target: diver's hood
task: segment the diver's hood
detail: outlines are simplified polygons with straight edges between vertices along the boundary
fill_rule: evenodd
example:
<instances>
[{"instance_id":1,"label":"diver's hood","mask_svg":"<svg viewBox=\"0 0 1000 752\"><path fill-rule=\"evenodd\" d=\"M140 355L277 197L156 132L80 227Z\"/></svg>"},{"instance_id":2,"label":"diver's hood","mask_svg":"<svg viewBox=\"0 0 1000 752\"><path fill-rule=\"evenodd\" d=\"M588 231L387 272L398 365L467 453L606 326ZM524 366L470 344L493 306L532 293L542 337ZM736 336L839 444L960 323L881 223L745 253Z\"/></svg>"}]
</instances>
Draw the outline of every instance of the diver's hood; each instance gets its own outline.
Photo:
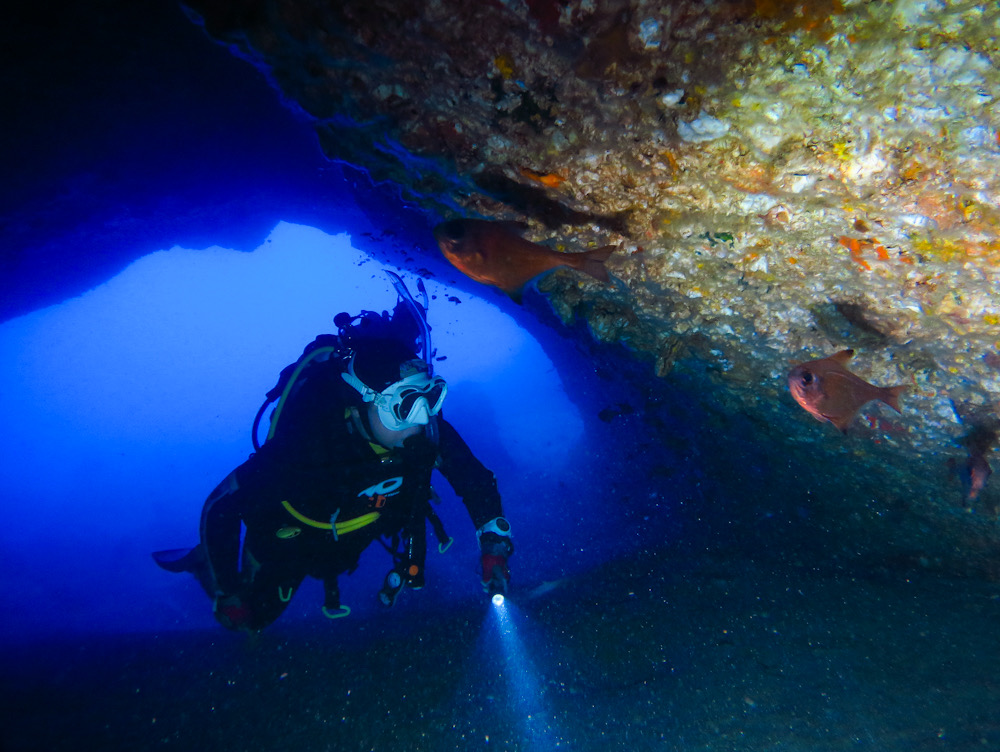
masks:
<instances>
[{"instance_id":1,"label":"diver's hood","mask_svg":"<svg viewBox=\"0 0 1000 752\"><path fill-rule=\"evenodd\" d=\"M356 317L344 312L334 318L342 343L350 350L354 350L356 344L366 339L394 339L405 345L414 355L425 363L428 375L433 375L433 351L430 339L430 328L426 319L428 297L422 281L418 279L418 289L422 300L422 304L415 299L399 276L392 271L384 270L398 294L397 302L391 314L385 310L380 314L370 311L361 311Z\"/></svg>"}]
</instances>

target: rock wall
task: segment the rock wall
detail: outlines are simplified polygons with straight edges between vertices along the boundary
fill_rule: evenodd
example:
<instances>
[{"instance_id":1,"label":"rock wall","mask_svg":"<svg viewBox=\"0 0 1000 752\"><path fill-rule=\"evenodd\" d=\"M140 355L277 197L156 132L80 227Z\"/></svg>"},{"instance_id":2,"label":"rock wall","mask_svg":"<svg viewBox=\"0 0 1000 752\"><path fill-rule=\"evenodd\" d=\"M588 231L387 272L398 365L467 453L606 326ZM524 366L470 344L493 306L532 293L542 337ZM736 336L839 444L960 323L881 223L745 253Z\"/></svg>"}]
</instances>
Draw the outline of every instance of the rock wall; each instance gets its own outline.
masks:
<instances>
[{"instance_id":1,"label":"rock wall","mask_svg":"<svg viewBox=\"0 0 1000 752\"><path fill-rule=\"evenodd\" d=\"M622 284L607 287L571 272L556 271L538 285L564 323L584 320L594 340L623 345L662 378L694 382L721 431L735 414L748 417L754 441L770 442L788 461L788 472L830 487L840 484L844 516L885 528L886 537L993 572L997 565L997 491L989 484L977 500L964 500L960 482L969 450L991 458L1000 392L1000 184L1000 9L996 4L956 0L899 0L895 2L744 0L654 2L650 0L433 0L407 4L391 0L190 0L191 13L213 35L265 70L282 93L312 118L324 150L333 159L364 166L376 180L394 180L415 200L435 213L528 221L532 237L569 251L610 243L620 246L608 265ZM854 371L876 385L909 384L901 416L882 406L867 407L845 437L801 411L788 396L785 376L793 363L855 348Z\"/></svg>"}]
</instances>

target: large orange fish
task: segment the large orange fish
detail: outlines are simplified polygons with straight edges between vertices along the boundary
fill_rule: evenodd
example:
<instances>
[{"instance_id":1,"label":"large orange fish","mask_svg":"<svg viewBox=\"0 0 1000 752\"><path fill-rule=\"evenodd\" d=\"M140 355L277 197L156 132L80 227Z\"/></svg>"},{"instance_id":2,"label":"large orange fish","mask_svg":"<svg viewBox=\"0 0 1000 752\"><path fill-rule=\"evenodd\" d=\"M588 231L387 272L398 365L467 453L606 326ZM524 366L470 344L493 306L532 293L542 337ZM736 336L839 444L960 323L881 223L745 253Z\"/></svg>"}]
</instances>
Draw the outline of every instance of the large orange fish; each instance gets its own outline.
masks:
<instances>
[{"instance_id":1,"label":"large orange fish","mask_svg":"<svg viewBox=\"0 0 1000 752\"><path fill-rule=\"evenodd\" d=\"M847 349L827 358L808 361L795 366L788 375L788 383L792 395L800 406L819 420L832 422L840 431L845 433L849 424L861 407L872 400L881 400L899 413L898 397L907 389L906 385L890 387L878 387L865 381L846 369L845 365L853 355L853 350Z\"/></svg>"},{"instance_id":2,"label":"large orange fish","mask_svg":"<svg viewBox=\"0 0 1000 752\"><path fill-rule=\"evenodd\" d=\"M498 287L519 303L524 286L532 279L556 267L568 266L606 283L611 280L604 265L616 246L608 246L577 253L561 253L522 238L519 231L524 227L517 223L467 219L460 219L442 223L434 229L434 235L442 252L451 264L475 281Z\"/></svg>"}]
</instances>

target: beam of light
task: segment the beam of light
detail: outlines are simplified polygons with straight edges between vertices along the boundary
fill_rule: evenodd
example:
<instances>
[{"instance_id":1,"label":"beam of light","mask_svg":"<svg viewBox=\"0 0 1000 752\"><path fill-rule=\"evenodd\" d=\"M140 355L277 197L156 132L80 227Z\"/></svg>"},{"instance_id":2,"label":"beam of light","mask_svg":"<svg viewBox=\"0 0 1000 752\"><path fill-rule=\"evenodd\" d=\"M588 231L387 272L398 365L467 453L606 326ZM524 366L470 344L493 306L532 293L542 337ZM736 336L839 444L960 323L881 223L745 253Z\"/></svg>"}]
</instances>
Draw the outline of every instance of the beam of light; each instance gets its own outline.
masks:
<instances>
[{"instance_id":1,"label":"beam of light","mask_svg":"<svg viewBox=\"0 0 1000 752\"><path fill-rule=\"evenodd\" d=\"M544 700L544 686L519 635L518 624L525 624L524 616L512 602L498 594L493 597L491 610L495 619L500 650L503 656L503 677L506 683L509 709L517 720L526 749L541 751L565 747L566 743L555 724L551 712L546 708Z\"/></svg>"}]
</instances>

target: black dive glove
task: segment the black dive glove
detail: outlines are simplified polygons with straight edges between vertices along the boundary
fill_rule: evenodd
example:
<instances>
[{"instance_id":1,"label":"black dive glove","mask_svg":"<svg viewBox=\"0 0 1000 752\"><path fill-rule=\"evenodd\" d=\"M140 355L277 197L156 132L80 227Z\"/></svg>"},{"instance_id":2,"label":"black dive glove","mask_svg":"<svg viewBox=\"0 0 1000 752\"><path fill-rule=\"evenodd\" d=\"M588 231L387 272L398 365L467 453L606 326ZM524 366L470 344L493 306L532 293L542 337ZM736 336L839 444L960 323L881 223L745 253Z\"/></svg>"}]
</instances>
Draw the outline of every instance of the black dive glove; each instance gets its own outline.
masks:
<instances>
[{"instance_id":1,"label":"black dive glove","mask_svg":"<svg viewBox=\"0 0 1000 752\"><path fill-rule=\"evenodd\" d=\"M218 594L213 600L213 612L218 622L228 629L236 631L249 631L249 622L252 616L251 610L243 601L239 595L232 595Z\"/></svg>"}]
</instances>

